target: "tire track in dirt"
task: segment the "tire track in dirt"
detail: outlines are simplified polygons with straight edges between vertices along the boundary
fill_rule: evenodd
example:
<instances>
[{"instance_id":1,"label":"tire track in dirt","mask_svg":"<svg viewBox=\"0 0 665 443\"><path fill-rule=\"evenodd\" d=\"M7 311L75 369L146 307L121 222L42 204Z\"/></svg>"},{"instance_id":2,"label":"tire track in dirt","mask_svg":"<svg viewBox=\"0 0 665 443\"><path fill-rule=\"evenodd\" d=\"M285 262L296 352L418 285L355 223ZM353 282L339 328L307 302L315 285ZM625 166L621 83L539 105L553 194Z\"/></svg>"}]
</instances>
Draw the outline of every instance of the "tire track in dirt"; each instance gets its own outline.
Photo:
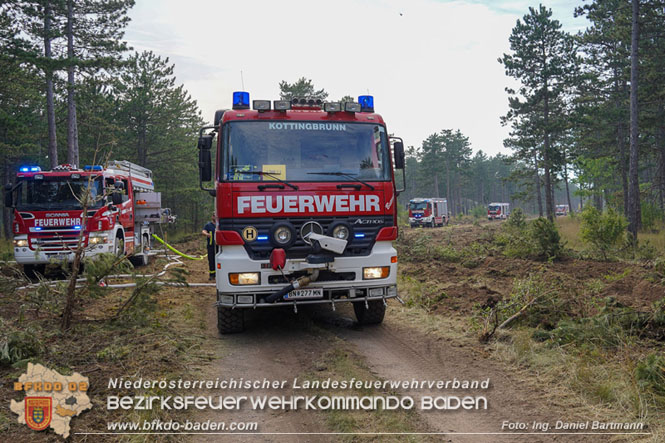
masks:
<instances>
[{"instance_id":1,"label":"tire track in dirt","mask_svg":"<svg viewBox=\"0 0 665 443\"><path fill-rule=\"evenodd\" d=\"M326 351L325 340L309 329L307 317L294 315L291 309L272 309L250 313L246 332L239 334L220 336L217 331L215 309L211 303L206 307L208 332L212 339L221 341L221 350L225 355L204 368L201 375L203 379L242 378L246 380L286 380L289 387L294 377L309 369L313 363ZM194 419L198 421L258 422L258 431L265 433L304 433L331 432L325 424L323 414L302 409L296 411L280 410L256 410L246 407L238 411L205 411ZM239 442L271 442L278 441L301 442L320 442L331 441L329 436L305 435L210 435L196 435L192 440L198 442L226 441ZM221 395L266 395L289 396L298 393L288 389L222 390ZM208 392L201 395L213 395Z\"/></svg>"},{"instance_id":2,"label":"tire track in dirt","mask_svg":"<svg viewBox=\"0 0 665 443\"><path fill-rule=\"evenodd\" d=\"M418 411L423 420L434 432L471 433L502 432L501 425L504 420L526 422L530 426L533 421L550 422L572 419L563 412L547 404L545 392L526 388L502 369L496 368L490 360L474 355L474 351L434 338L400 324L387 313L383 324L372 327L359 327L353 323L351 310L342 309L338 314L319 312L317 318L329 330L353 346L358 354L364 356L365 362L376 375L385 380L450 380L454 378L461 380L482 380L490 378L490 389L470 391L456 390L406 390L398 393L412 396L418 401L424 395L460 395L467 392L473 395L486 395L488 402L488 410L470 411ZM446 441L457 442L504 442L525 441L532 442L595 441L587 436L545 435L449 435L444 436Z\"/></svg>"}]
</instances>

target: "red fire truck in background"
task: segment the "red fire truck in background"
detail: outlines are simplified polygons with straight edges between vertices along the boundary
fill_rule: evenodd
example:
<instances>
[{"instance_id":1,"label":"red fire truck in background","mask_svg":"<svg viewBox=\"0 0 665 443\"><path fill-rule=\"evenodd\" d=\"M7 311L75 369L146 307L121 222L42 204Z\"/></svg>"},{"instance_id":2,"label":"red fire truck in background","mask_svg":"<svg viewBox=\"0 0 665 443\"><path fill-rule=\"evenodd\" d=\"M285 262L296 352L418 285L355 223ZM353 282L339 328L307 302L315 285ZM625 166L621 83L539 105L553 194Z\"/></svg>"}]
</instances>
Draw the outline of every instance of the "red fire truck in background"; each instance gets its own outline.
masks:
<instances>
[{"instance_id":1,"label":"red fire truck in background","mask_svg":"<svg viewBox=\"0 0 665 443\"><path fill-rule=\"evenodd\" d=\"M72 261L82 231L86 257L102 253L129 254L136 265L147 264L151 251L152 234L156 224L169 221L169 210L161 209L161 193L155 192L151 171L127 161L111 161L105 168L100 165L89 166L79 169L71 165L61 165L50 171L43 171L37 166L19 168L16 185L6 185L5 206L14 208L13 241L16 261L23 266L25 273L31 276L36 272L43 272L45 265L54 261ZM80 200L83 195L89 196L85 214Z\"/></svg>"},{"instance_id":2,"label":"red fire truck in background","mask_svg":"<svg viewBox=\"0 0 665 443\"><path fill-rule=\"evenodd\" d=\"M409 222L411 227L415 227L419 226L428 227L443 226L449 222L449 218L447 204L447 199L439 198L416 198L409 201Z\"/></svg>"},{"instance_id":3,"label":"red fire truck in background","mask_svg":"<svg viewBox=\"0 0 665 443\"><path fill-rule=\"evenodd\" d=\"M507 219L510 214L510 203L490 203L488 206L488 220L499 219Z\"/></svg>"},{"instance_id":4,"label":"red fire truck in background","mask_svg":"<svg viewBox=\"0 0 665 443\"><path fill-rule=\"evenodd\" d=\"M334 308L338 302L352 302L358 322L362 324L380 323L385 315L386 300L397 296L397 254L391 243L398 236L396 202L400 189L396 188L392 160L396 169L404 169L403 140L389 135L382 117L375 113L372 96L361 96L358 103L324 103L320 100L300 99L271 101L255 99L250 110L249 93L237 91L234 95L233 109L216 113L213 126L201 128L198 145L201 187L216 197L216 282L219 331L224 334L244 330L244 315L248 309L290 306L325 303ZM213 137L217 137L215 188L205 189L202 183L212 180L211 148Z\"/></svg>"}]
</instances>

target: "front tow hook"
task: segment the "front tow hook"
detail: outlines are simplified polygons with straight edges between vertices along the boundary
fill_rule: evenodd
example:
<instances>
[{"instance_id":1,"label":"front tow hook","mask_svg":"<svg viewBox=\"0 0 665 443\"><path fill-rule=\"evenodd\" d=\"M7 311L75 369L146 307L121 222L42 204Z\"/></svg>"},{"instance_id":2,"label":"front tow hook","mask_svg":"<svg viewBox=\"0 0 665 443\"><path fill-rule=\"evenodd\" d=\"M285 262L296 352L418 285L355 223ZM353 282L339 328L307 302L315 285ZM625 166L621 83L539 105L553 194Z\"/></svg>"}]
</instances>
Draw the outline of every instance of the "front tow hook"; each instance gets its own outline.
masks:
<instances>
[{"instance_id":1,"label":"front tow hook","mask_svg":"<svg viewBox=\"0 0 665 443\"><path fill-rule=\"evenodd\" d=\"M267 303L273 303L283 299L283 297L293 290L301 288L307 286L318 278L318 269L311 274L311 275L299 277L299 278L293 281L285 287L273 293L263 300Z\"/></svg>"}]
</instances>

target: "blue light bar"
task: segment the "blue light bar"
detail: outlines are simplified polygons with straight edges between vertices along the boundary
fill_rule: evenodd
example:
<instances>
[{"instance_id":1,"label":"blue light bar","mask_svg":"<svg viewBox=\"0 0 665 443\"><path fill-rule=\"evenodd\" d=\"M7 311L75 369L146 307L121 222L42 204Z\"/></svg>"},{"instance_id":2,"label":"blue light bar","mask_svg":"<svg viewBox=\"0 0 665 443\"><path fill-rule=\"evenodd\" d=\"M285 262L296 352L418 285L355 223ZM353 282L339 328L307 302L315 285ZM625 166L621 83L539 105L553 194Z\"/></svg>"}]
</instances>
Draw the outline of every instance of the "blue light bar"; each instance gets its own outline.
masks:
<instances>
[{"instance_id":1,"label":"blue light bar","mask_svg":"<svg viewBox=\"0 0 665 443\"><path fill-rule=\"evenodd\" d=\"M34 167L30 167L30 172L41 172L41 168L38 166L32 166Z\"/></svg>"},{"instance_id":2,"label":"blue light bar","mask_svg":"<svg viewBox=\"0 0 665 443\"><path fill-rule=\"evenodd\" d=\"M249 109L250 104L249 99L249 93L242 91L237 91L233 93L233 109L236 110Z\"/></svg>"},{"instance_id":3,"label":"blue light bar","mask_svg":"<svg viewBox=\"0 0 665 443\"><path fill-rule=\"evenodd\" d=\"M358 97L358 101L361 106L361 112L374 112L374 109L373 96L367 95L363 95L365 96L360 96Z\"/></svg>"},{"instance_id":4,"label":"blue light bar","mask_svg":"<svg viewBox=\"0 0 665 443\"><path fill-rule=\"evenodd\" d=\"M83 169L86 171L102 171L103 169L104 168L100 165L85 165Z\"/></svg>"},{"instance_id":5,"label":"blue light bar","mask_svg":"<svg viewBox=\"0 0 665 443\"><path fill-rule=\"evenodd\" d=\"M41 231L42 229L42 227L34 227L34 230L37 231Z\"/></svg>"},{"instance_id":6,"label":"blue light bar","mask_svg":"<svg viewBox=\"0 0 665 443\"><path fill-rule=\"evenodd\" d=\"M27 167L22 167L18 170L21 172L29 172L29 168Z\"/></svg>"},{"instance_id":7,"label":"blue light bar","mask_svg":"<svg viewBox=\"0 0 665 443\"><path fill-rule=\"evenodd\" d=\"M79 225L76 225L72 226L72 229L76 230L80 230L81 228L81 226Z\"/></svg>"},{"instance_id":8,"label":"blue light bar","mask_svg":"<svg viewBox=\"0 0 665 443\"><path fill-rule=\"evenodd\" d=\"M365 234L363 233L355 233L354 236L356 238L364 238L365 236Z\"/></svg>"},{"instance_id":9,"label":"blue light bar","mask_svg":"<svg viewBox=\"0 0 665 443\"><path fill-rule=\"evenodd\" d=\"M268 236L266 235L258 235L257 238L258 241L266 241L268 240Z\"/></svg>"}]
</instances>

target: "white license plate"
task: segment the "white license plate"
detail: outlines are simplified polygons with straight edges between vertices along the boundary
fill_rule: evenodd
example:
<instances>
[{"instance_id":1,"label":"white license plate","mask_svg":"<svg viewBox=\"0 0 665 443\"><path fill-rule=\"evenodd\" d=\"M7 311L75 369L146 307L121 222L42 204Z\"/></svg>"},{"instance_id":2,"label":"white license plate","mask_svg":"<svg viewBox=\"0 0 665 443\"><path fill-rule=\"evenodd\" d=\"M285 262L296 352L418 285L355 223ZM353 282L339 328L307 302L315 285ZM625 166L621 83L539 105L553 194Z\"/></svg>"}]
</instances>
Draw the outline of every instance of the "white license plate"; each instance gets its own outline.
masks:
<instances>
[{"instance_id":1,"label":"white license plate","mask_svg":"<svg viewBox=\"0 0 665 443\"><path fill-rule=\"evenodd\" d=\"M55 254L57 255L53 255L49 256L49 259L59 260L63 260L68 259L69 255L70 254Z\"/></svg>"},{"instance_id":2,"label":"white license plate","mask_svg":"<svg viewBox=\"0 0 665 443\"><path fill-rule=\"evenodd\" d=\"M296 289L288 293L285 297L285 299L293 300L294 299L312 299L323 298L323 288L306 288L304 289Z\"/></svg>"}]
</instances>

